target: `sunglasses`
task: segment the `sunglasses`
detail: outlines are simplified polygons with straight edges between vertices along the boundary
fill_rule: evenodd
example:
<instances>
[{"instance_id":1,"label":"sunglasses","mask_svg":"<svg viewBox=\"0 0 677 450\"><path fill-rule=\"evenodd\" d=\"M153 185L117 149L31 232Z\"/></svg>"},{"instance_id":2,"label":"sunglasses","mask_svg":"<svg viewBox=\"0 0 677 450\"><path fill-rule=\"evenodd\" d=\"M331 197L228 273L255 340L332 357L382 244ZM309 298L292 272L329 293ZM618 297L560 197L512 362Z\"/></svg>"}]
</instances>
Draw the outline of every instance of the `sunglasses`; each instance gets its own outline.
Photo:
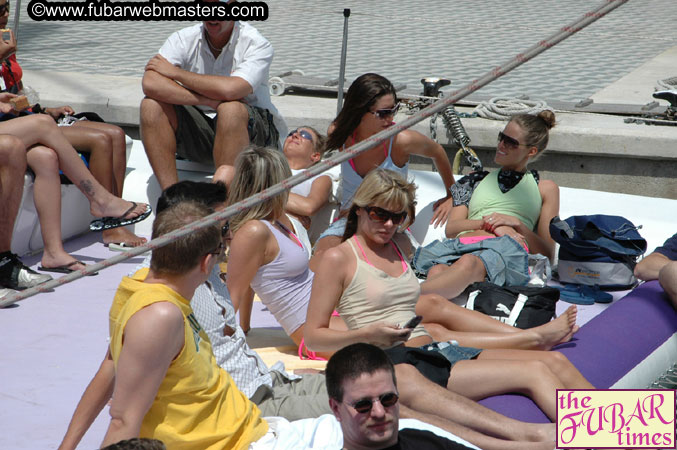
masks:
<instances>
[{"instance_id":1,"label":"sunglasses","mask_svg":"<svg viewBox=\"0 0 677 450\"><path fill-rule=\"evenodd\" d=\"M4 12L9 12L10 8L10 3L8 0L4 5L0 5L0 15L2 15L6 13Z\"/></svg>"},{"instance_id":2,"label":"sunglasses","mask_svg":"<svg viewBox=\"0 0 677 450\"><path fill-rule=\"evenodd\" d=\"M394 225L399 225L403 222L408 213L404 212L395 213L384 209L379 207L364 207L365 211L367 211L369 218L374 221L384 223L391 220Z\"/></svg>"},{"instance_id":3,"label":"sunglasses","mask_svg":"<svg viewBox=\"0 0 677 450\"><path fill-rule=\"evenodd\" d=\"M313 139L311 133L305 130L301 129L297 129L292 131L288 134L288 137L290 137L297 133L304 139L309 140L307 141L313 142Z\"/></svg>"},{"instance_id":4,"label":"sunglasses","mask_svg":"<svg viewBox=\"0 0 677 450\"><path fill-rule=\"evenodd\" d=\"M367 398L361 399L350 405L359 413L364 414L368 413L371 411L374 402L379 401L384 408L392 407L398 402L399 398L397 394L392 392L382 394L376 399L369 399Z\"/></svg>"},{"instance_id":5,"label":"sunglasses","mask_svg":"<svg viewBox=\"0 0 677 450\"><path fill-rule=\"evenodd\" d=\"M230 229L230 226L228 221L227 220L223 226L222 225L221 231L221 235L222 237L226 237Z\"/></svg>"},{"instance_id":6,"label":"sunglasses","mask_svg":"<svg viewBox=\"0 0 677 450\"><path fill-rule=\"evenodd\" d=\"M215 249L211 251L207 254L214 255L220 258L223 256L225 248L225 246L223 242L220 242L216 249Z\"/></svg>"},{"instance_id":7,"label":"sunglasses","mask_svg":"<svg viewBox=\"0 0 677 450\"><path fill-rule=\"evenodd\" d=\"M503 142L506 147L511 148L516 148L526 144L522 144L517 140L507 135L502 132L498 132L498 143Z\"/></svg>"},{"instance_id":8,"label":"sunglasses","mask_svg":"<svg viewBox=\"0 0 677 450\"><path fill-rule=\"evenodd\" d=\"M371 113L379 119L385 119L385 118L394 116L396 114L400 107L400 103L398 103L391 109L379 109L374 111L370 111Z\"/></svg>"}]
</instances>

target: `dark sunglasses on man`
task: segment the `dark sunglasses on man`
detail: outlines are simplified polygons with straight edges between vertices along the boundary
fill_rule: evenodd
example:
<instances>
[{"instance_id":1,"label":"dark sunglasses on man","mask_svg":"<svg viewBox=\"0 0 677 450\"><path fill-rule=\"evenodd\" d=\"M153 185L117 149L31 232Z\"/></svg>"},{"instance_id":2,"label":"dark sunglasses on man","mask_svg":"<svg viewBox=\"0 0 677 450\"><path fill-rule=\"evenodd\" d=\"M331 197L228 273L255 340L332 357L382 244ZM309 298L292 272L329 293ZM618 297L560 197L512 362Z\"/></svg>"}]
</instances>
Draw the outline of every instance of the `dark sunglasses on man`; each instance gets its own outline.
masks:
<instances>
[{"instance_id":1,"label":"dark sunglasses on man","mask_svg":"<svg viewBox=\"0 0 677 450\"><path fill-rule=\"evenodd\" d=\"M0 5L0 15L4 15L5 13L10 11L10 4L9 0L3 5Z\"/></svg>"},{"instance_id":2,"label":"dark sunglasses on man","mask_svg":"<svg viewBox=\"0 0 677 450\"><path fill-rule=\"evenodd\" d=\"M358 413L365 414L370 412L373 406L374 402L379 401L384 408L392 407L397 403L399 398L397 394L393 392L390 392L382 394L377 398L375 399L364 398L357 401L352 404L350 404Z\"/></svg>"}]
</instances>

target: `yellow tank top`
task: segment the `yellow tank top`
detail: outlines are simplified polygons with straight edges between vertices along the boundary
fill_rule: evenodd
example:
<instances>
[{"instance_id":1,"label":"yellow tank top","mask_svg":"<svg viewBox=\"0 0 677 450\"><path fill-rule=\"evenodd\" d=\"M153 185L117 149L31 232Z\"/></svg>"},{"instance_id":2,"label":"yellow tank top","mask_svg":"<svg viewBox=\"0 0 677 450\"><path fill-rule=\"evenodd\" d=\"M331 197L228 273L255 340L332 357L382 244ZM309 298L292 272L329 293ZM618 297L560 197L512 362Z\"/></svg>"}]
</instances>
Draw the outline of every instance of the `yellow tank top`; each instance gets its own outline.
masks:
<instances>
[{"instance_id":1,"label":"yellow tank top","mask_svg":"<svg viewBox=\"0 0 677 450\"><path fill-rule=\"evenodd\" d=\"M541 212L542 200L538 186L531 172L527 172L522 178L517 185L505 193L501 192L498 182L498 171L493 171L482 180L474 190L468 206L468 220L478 220L485 216L495 212L505 214L516 217L529 228L533 231L538 221Z\"/></svg>"},{"instance_id":2,"label":"yellow tank top","mask_svg":"<svg viewBox=\"0 0 677 450\"><path fill-rule=\"evenodd\" d=\"M208 337L195 318L188 300L165 285L142 283L148 273L148 268L139 271L131 277L124 277L118 289L110 311L110 349L116 368L122 347L122 338L126 323L136 312L153 303L161 301L171 302L180 308L184 316L184 347L169 367L151 407L143 419L139 436L162 440L169 449L246 449L251 442L255 442L267 432L268 425L260 416L260 411L236 386L230 375L216 364Z\"/></svg>"}]
</instances>

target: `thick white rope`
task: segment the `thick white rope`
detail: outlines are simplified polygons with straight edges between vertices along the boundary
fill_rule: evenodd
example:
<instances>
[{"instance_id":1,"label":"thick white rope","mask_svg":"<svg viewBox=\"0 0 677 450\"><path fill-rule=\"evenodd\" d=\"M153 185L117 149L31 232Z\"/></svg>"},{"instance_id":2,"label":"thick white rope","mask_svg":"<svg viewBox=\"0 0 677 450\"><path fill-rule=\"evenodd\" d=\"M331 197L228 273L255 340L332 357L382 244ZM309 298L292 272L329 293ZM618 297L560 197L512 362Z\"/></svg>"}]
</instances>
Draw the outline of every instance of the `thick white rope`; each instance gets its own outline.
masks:
<instances>
[{"instance_id":1,"label":"thick white rope","mask_svg":"<svg viewBox=\"0 0 677 450\"><path fill-rule=\"evenodd\" d=\"M671 90L677 90L677 76L676 76L661 80L657 80L657 84L660 89Z\"/></svg>"},{"instance_id":2,"label":"thick white rope","mask_svg":"<svg viewBox=\"0 0 677 450\"><path fill-rule=\"evenodd\" d=\"M388 128L305 170L247 199L241 201L222 210L160 237L154 239L143 245L95 264L88 265L85 269L78 270L64 276L6 297L0 300L0 306L6 306L39 293L47 291L136 256L167 244L196 230L224 220L240 212L294 187L304 181L352 158L436 113L440 112L466 96L507 73L584 28L628 1L629 0L605 0L604 2L569 25L561 28L550 36L517 55L502 65L496 67L479 78L474 80L464 87L441 99L400 123Z\"/></svg>"},{"instance_id":3,"label":"thick white rope","mask_svg":"<svg viewBox=\"0 0 677 450\"><path fill-rule=\"evenodd\" d=\"M507 97L494 97L487 101L484 101L477 105L474 110L479 117L496 120L509 120L513 115L520 114L536 114L545 109L550 109L544 100L529 100Z\"/></svg>"}]
</instances>

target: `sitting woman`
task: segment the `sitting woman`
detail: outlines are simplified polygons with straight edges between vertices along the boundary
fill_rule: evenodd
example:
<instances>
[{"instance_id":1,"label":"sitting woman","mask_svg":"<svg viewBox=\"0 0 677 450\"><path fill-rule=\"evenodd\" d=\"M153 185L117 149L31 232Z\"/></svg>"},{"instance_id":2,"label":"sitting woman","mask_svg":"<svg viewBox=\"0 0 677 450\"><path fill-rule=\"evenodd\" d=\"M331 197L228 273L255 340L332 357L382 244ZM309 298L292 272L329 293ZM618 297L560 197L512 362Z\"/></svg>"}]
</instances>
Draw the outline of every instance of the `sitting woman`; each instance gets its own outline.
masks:
<instances>
[{"instance_id":1,"label":"sitting woman","mask_svg":"<svg viewBox=\"0 0 677 450\"><path fill-rule=\"evenodd\" d=\"M229 224L233 234L228 261L227 286L235 309L240 311L240 324L245 331L249 330L252 302L251 288L275 317L285 331L297 345L301 344L313 277L308 265L309 249L304 246L299 234L306 232L302 225L283 212L288 197L286 192L245 210L229 219ZM239 154L235 166L235 176L230 187L227 204L231 205L256 194L292 176L289 167L283 154L275 149L251 147ZM339 318L334 318L334 322L340 322Z\"/></svg>"},{"instance_id":2,"label":"sitting woman","mask_svg":"<svg viewBox=\"0 0 677 450\"><path fill-rule=\"evenodd\" d=\"M312 243L327 226L317 222L317 226L312 222L313 217L328 203L332 190L332 180L328 174L322 173L308 179L293 187L290 191L285 210L300 220L309 231L309 235ZM283 146L283 152L291 170L291 175L296 175L320 161L326 148L326 137L320 134L313 127L304 126L290 132Z\"/></svg>"},{"instance_id":3,"label":"sitting woman","mask_svg":"<svg viewBox=\"0 0 677 450\"><path fill-rule=\"evenodd\" d=\"M442 386L475 400L502 393L517 392L530 396L551 420L556 417L556 389L591 389L591 385L562 353L546 351L494 349L483 350L459 346L454 343L435 343L424 327L406 328L401 326L415 316L415 308L420 292L419 282L402 256L402 252L392 240L398 227L408 226L414 213L414 185L392 171L376 170L367 175L355 194L347 219L344 242L326 253L315 276L305 329L306 343L311 350L330 352L356 342L369 342L386 349L395 364L413 364L425 375ZM349 331L332 330L329 323L335 308L348 326Z\"/></svg>"},{"instance_id":4,"label":"sitting woman","mask_svg":"<svg viewBox=\"0 0 677 450\"><path fill-rule=\"evenodd\" d=\"M434 205L434 213L431 223L436 226L444 224L451 208L451 195L449 190L454 182L451 166L443 147L420 133L407 128L388 140L377 144L350 160L341 164L341 209L344 215L351 203L354 194L364 176L377 167L392 170L406 177L408 172L408 163L411 155L421 155L432 159L443 181L447 196L436 201ZM377 74L367 73L357 78L351 85L346 95L343 108L330 127L327 145L329 149L346 148L365 140L393 125L393 118L399 107L395 88L389 80ZM318 239L311 265L315 268L324 251L339 244L345 228L345 216L332 224Z\"/></svg>"},{"instance_id":5,"label":"sitting woman","mask_svg":"<svg viewBox=\"0 0 677 450\"><path fill-rule=\"evenodd\" d=\"M120 127L102 122L83 120L73 120L69 125L60 128L68 141L76 150L90 155L89 167L95 179L107 190L117 197L122 197L124 179L126 172L126 143L124 131ZM0 67L0 74L5 87L9 94L23 94L22 69L16 59L16 54L1 55L3 61ZM117 244L110 249L139 246L145 243L145 238L137 236L125 227L119 227L114 229L103 230L102 237L104 244ZM71 116L76 113L69 105L55 108L45 108L34 112L44 112L56 120L65 116ZM5 2L5 11L0 17L0 28L6 28L9 11L9 3ZM14 118L17 112L10 110L4 110L0 120L9 120ZM5 41L6 45L15 42L12 31L10 31L10 41ZM1 7L5 0L0 0Z\"/></svg>"},{"instance_id":6,"label":"sitting woman","mask_svg":"<svg viewBox=\"0 0 677 450\"><path fill-rule=\"evenodd\" d=\"M473 173L460 180L452 189L454 204L445 228L448 241L438 241L419 250L412 263L417 272L427 275L427 279L421 286L423 293L436 293L449 299L459 296L472 282L488 280L497 284L522 285L528 281L527 253L539 253L553 259L555 246L549 232L549 223L559 212L559 187L551 180L540 180L537 171L527 171L527 164L540 156L548 143L549 131L555 124L555 114L545 109L537 115L522 114L514 116L499 135L495 161L502 169L492 172ZM421 306L424 316L432 316L437 305L432 304L427 307ZM491 260L500 254L501 261Z\"/></svg>"}]
</instances>

